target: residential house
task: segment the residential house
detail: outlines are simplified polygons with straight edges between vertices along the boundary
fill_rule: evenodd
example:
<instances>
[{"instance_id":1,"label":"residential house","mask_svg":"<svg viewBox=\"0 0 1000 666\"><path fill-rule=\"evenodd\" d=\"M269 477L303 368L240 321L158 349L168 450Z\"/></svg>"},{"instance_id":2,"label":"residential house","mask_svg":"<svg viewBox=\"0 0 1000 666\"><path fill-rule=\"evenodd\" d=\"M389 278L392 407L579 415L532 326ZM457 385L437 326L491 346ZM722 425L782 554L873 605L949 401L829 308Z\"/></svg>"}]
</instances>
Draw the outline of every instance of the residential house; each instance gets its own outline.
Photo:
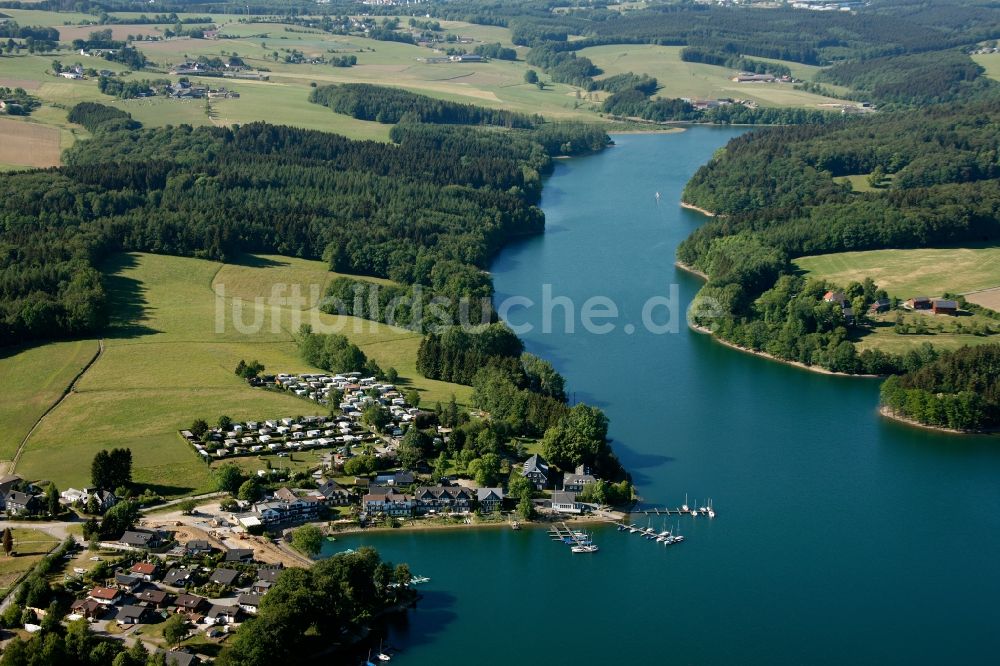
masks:
<instances>
[{"instance_id":1,"label":"residential house","mask_svg":"<svg viewBox=\"0 0 1000 666\"><path fill-rule=\"evenodd\" d=\"M415 481L414 473L404 470L399 472L378 474L375 478L375 483L378 484L396 487L412 485Z\"/></svg>"},{"instance_id":2,"label":"residential house","mask_svg":"<svg viewBox=\"0 0 1000 666\"><path fill-rule=\"evenodd\" d=\"M226 562L249 562L253 560L254 556L254 549L228 549L225 553L224 560Z\"/></svg>"},{"instance_id":3,"label":"residential house","mask_svg":"<svg viewBox=\"0 0 1000 666\"><path fill-rule=\"evenodd\" d=\"M582 514L586 506L576 500L576 493L561 491L557 491L552 494L551 507L554 512L569 514Z\"/></svg>"},{"instance_id":4,"label":"residential house","mask_svg":"<svg viewBox=\"0 0 1000 666\"><path fill-rule=\"evenodd\" d=\"M160 573L158 565L156 563L148 562L138 562L131 567L130 571L132 575L141 577L146 582L151 582L157 579Z\"/></svg>"},{"instance_id":5,"label":"residential house","mask_svg":"<svg viewBox=\"0 0 1000 666\"><path fill-rule=\"evenodd\" d=\"M158 653L164 654L164 659L166 666L194 666L202 662L196 655L183 651L177 650L163 651L158 649Z\"/></svg>"},{"instance_id":6,"label":"residential house","mask_svg":"<svg viewBox=\"0 0 1000 666\"><path fill-rule=\"evenodd\" d=\"M537 490L543 490L549 485L549 466L543 458L539 454L534 454L523 463L522 474Z\"/></svg>"},{"instance_id":7,"label":"residential house","mask_svg":"<svg viewBox=\"0 0 1000 666\"><path fill-rule=\"evenodd\" d=\"M6 512L11 515L33 515L40 512L42 508L42 503L39 497L35 495L15 490L9 491L4 499Z\"/></svg>"},{"instance_id":8,"label":"residential house","mask_svg":"<svg viewBox=\"0 0 1000 666\"><path fill-rule=\"evenodd\" d=\"M192 573L190 570L177 568L171 568L166 574L163 580L163 584L174 587L184 587L192 582Z\"/></svg>"},{"instance_id":9,"label":"residential house","mask_svg":"<svg viewBox=\"0 0 1000 666\"><path fill-rule=\"evenodd\" d=\"M325 498L325 502L329 505L341 506L350 504L351 498L351 493L343 486L333 480L323 480L315 491Z\"/></svg>"},{"instance_id":10,"label":"residential house","mask_svg":"<svg viewBox=\"0 0 1000 666\"><path fill-rule=\"evenodd\" d=\"M133 531L126 531L118 541L123 546L136 549L151 549L160 547L163 542L161 537L157 532L144 530L135 530Z\"/></svg>"},{"instance_id":11,"label":"residential house","mask_svg":"<svg viewBox=\"0 0 1000 666\"><path fill-rule=\"evenodd\" d=\"M491 513L498 510L502 507L504 496L504 492L502 488L479 488L477 491L477 498L479 509L483 513Z\"/></svg>"},{"instance_id":12,"label":"residential house","mask_svg":"<svg viewBox=\"0 0 1000 666\"><path fill-rule=\"evenodd\" d=\"M134 596L139 602L144 603L153 608L162 609L173 605L174 597L171 593L153 587L137 591Z\"/></svg>"},{"instance_id":13,"label":"residential house","mask_svg":"<svg viewBox=\"0 0 1000 666\"><path fill-rule=\"evenodd\" d=\"M258 614L261 598L259 594L241 594L237 599L237 603L244 612L254 615Z\"/></svg>"},{"instance_id":14,"label":"residential house","mask_svg":"<svg viewBox=\"0 0 1000 666\"><path fill-rule=\"evenodd\" d=\"M212 605L206 614L206 623L217 625L229 624L237 622L240 610L239 606L232 606Z\"/></svg>"},{"instance_id":15,"label":"residential house","mask_svg":"<svg viewBox=\"0 0 1000 666\"><path fill-rule=\"evenodd\" d=\"M175 607L177 612L194 613L199 613L205 610L208 606L208 601L204 598L196 595L186 594L179 594L175 601Z\"/></svg>"},{"instance_id":16,"label":"residential house","mask_svg":"<svg viewBox=\"0 0 1000 666\"><path fill-rule=\"evenodd\" d=\"M194 556L211 554L213 548L207 540L189 540L184 546L185 550L188 555Z\"/></svg>"},{"instance_id":17,"label":"residential house","mask_svg":"<svg viewBox=\"0 0 1000 666\"><path fill-rule=\"evenodd\" d=\"M596 482L597 478L590 473L590 468L584 465L579 465L572 474L568 472L564 474L563 485L563 490L570 492L582 492L585 486Z\"/></svg>"},{"instance_id":18,"label":"residential house","mask_svg":"<svg viewBox=\"0 0 1000 666\"><path fill-rule=\"evenodd\" d=\"M133 592L143 584L143 580L141 577L119 572L115 574L114 581L115 587L124 592Z\"/></svg>"},{"instance_id":19,"label":"residential house","mask_svg":"<svg viewBox=\"0 0 1000 666\"><path fill-rule=\"evenodd\" d=\"M116 605L122 601L124 597L121 591L117 589L98 586L91 589L86 598L106 606L112 606Z\"/></svg>"},{"instance_id":20,"label":"residential house","mask_svg":"<svg viewBox=\"0 0 1000 666\"><path fill-rule=\"evenodd\" d=\"M213 572L209 579L210 582L220 585L227 586L233 586L239 577L239 572L231 569L218 569Z\"/></svg>"},{"instance_id":21,"label":"residential house","mask_svg":"<svg viewBox=\"0 0 1000 666\"><path fill-rule=\"evenodd\" d=\"M394 492L390 492L383 495L377 494L368 494L363 497L363 506L366 512L373 514L383 514L391 516L409 516L413 514L416 504L413 496Z\"/></svg>"},{"instance_id":22,"label":"residential house","mask_svg":"<svg viewBox=\"0 0 1000 666\"><path fill-rule=\"evenodd\" d=\"M162 652L164 656L163 659L167 666L194 666L201 663L201 659L196 655L189 652L184 652L180 650L171 650L164 653L161 649L156 652Z\"/></svg>"},{"instance_id":23,"label":"residential house","mask_svg":"<svg viewBox=\"0 0 1000 666\"><path fill-rule=\"evenodd\" d=\"M107 606L93 599L88 598L78 600L73 603L71 607L71 613L81 616L89 620L99 620L107 613Z\"/></svg>"},{"instance_id":24,"label":"residential house","mask_svg":"<svg viewBox=\"0 0 1000 666\"><path fill-rule=\"evenodd\" d=\"M15 475L6 475L0 478L0 502L2 502L2 498L8 494L8 493L24 481L21 476Z\"/></svg>"},{"instance_id":25,"label":"residential house","mask_svg":"<svg viewBox=\"0 0 1000 666\"><path fill-rule=\"evenodd\" d=\"M933 299L932 304L932 312L935 314L945 314L955 316L958 312L958 304L956 301L948 299Z\"/></svg>"},{"instance_id":26,"label":"residential house","mask_svg":"<svg viewBox=\"0 0 1000 666\"><path fill-rule=\"evenodd\" d=\"M150 618L150 612L148 607L139 605L125 605L118 612L116 619L117 624L122 625L131 625L149 622Z\"/></svg>"},{"instance_id":27,"label":"residential house","mask_svg":"<svg viewBox=\"0 0 1000 666\"><path fill-rule=\"evenodd\" d=\"M414 493L414 499L416 503L416 509L418 513L440 512L445 511L455 513L467 513L470 509L472 494L468 489L461 487L432 486L430 487L417 487Z\"/></svg>"}]
</instances>

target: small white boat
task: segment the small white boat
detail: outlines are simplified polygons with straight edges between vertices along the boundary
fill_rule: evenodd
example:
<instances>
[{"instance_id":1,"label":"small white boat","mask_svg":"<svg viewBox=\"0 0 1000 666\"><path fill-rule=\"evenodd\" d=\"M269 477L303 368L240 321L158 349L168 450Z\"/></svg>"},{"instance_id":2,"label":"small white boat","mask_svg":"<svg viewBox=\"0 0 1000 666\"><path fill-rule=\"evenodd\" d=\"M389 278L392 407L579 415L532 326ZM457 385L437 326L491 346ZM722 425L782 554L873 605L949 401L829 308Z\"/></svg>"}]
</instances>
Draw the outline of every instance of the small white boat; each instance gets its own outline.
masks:
<instances>
[{"instance_id":1,"label":"small white boat","mask_svg":"<svg viewBox=\"0 0 1000 666\"><path fill-rule=\"evenodd\" d=\"M688 497L686 493L685 495L685 499L684 503L681 507L681 512L684 513L688 513L689 509L688 503Z\"/></svg>"},{"instance_id":2,"label":"small white boat","mask_svg":"<svg viewBox=\"0 0 1000 666\"><path fill-rule=\"evenodd\" d=\"M415 576L411 578L411 584L420 584L429 582L431 578L424 576Z\"/></svg>"},{"instance_id":3,"label":"small white boat","mask_svg":"<svg viewBox=\"0 0 1000 666\"><path fill-rule=\"evenodd\" d=\"M387 662L391 660L390 656L384 653L380 653L376 656L380 661Z\"/></svg>"},{"instance_id":4,"label":"small white boat","mask_svg":"<svg viewBox=\"0 0 1000 666\"><path fill-rule=\"evenodd\" d=\"M592 553L598 551L598 546L591 544L587 545L577 545L572 547L571 550L574 553Z\"/></svg>"}]
</instances>

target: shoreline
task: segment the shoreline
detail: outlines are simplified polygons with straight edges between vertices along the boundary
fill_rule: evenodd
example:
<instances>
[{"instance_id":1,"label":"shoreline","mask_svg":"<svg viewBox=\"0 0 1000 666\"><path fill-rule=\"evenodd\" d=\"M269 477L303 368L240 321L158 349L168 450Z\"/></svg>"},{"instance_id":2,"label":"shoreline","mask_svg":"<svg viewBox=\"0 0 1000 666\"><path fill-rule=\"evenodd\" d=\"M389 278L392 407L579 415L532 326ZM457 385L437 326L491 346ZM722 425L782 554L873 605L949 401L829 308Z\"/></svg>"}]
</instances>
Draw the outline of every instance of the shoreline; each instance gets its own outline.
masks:
<instances>
[{"instance_id":1,"label":"shoreline","mask_svg":"<svg viewBox=\"0 0 1000 666\"><path fill-rule=\"evenodd\" d=\"M763 358L795 367L820 374L853 378L882 379L884 375L866 374L856 374L837 372L813 365L808 365L804 363L780 358L766 352L746 348L716 336L711 329L696 324L688 319L688 328L698 333L708 335L716 342L732 349ZM675 267L707 281L709 277L701 271L678 260L675 263Z\"/></svg>"},{"instance_id":2,"label":"shoreline","mask_svg":"<svg viewBox=\"0 0 1000 666\"><path fill-rule=\"evenodd\" d=\"M713 212L682 200L680 203L680 207L700 213L708 217L721 217Z\"/></svg>"},{"instance_id":3,"label":"shoreline","mask_svg":"<svg viewBox=\"0 0 1000 666\"><path fill-rule=\"evenodd\" d=\"M735 350L805 370L825 375L850 378L871 379L882 379L884 375L864 374L855 374L832 371L815 365L808 365L802 362L783 359L766 352L746 348L718 337L709 329L689 321L687 326L696 333L707 335L715 342Z\"/></svg>"},{"instance_id":4,"label":"shoreline","mask_svg":"<svg viewBox=\"0 0 1000 666\"><path fill-rule=\"evenodd\" d=\"M709 276L705 273L677 259L674 263L676 268L700 278L706 282L709 280Z\"/></svg>"},{"instance_id":5,"label":"shoreline","mask_svg":"<svg viewBox=\"0 0 1000 666\"><path fill-rule=\"evenodd\" d=\"M456 530L469 530L503 528L511 529L511 523L504 521L496 521L466 524L462 523L449 524L431 523L425 523L419 520L412 520L397 527L385 526L370 527L364 528L356 526L338 530L328 528L324 530L328 536L352 535L376 533L411 533ZM545 528L558 522L581 525L610 524L615 520L622 521L627 514L618 511L604 517L592 515L586 516L569 515L529 521L519 521L521 529L534 529Z\"/></svg>"},{"instance_id":6,"label":"shoreline","mask_svg":"<svg viewBox=\"0 0 1000 666\"><path fill-rule=\"evenodd\" d=\"M898 414L886 405L880 405L877 412L884 418L912 427L953 435L994 435L1000 432L1000 428L995 428L984 430L963 430L941 426L926 424L918 421L909 417Z\"/></svg>"}]
</instances>

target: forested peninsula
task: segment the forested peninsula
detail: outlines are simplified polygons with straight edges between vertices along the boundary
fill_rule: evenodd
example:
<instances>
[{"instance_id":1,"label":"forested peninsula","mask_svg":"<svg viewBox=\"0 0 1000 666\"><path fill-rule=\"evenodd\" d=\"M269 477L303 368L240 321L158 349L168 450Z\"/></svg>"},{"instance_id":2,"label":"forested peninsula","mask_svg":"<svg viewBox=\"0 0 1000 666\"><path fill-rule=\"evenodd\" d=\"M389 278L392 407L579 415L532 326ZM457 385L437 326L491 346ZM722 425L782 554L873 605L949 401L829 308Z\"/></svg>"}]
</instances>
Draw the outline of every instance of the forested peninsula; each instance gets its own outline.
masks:
<instances>
[{"instance_id":1,"label":"forested peninsula","mask_svg":"<svg viewBox=\"0 0 1000 666\"><path fill-rule=\"evenodd\" d=\"M900 356L875 349L856 350L849 325L861 325L870 306L886 296L876 284L836 285L798 275L789 260L805 255L884 248L905 248L996 240L1000 232L1000 170L995 159L1000 135L1000 102L993 99L963 104L935 105L922 110L881 114L864 122L848 120L822 126L802 126L758 130L737 138L697 172L684 190L684 201L719 214L694 232L678 249L678 260L709 276L698 298L712 307L694 314L694 323L711 327L717 336L736 345L783 359L839 372L884 375L913 370L936 358L935 352L918 348ZM836 177L874 172L891 174L891 188L857 193ZM846 293L838 302L831 302L830 293ZM845 315L844 299L851 308L852 322Z\"/></svg>"}]
</instances>

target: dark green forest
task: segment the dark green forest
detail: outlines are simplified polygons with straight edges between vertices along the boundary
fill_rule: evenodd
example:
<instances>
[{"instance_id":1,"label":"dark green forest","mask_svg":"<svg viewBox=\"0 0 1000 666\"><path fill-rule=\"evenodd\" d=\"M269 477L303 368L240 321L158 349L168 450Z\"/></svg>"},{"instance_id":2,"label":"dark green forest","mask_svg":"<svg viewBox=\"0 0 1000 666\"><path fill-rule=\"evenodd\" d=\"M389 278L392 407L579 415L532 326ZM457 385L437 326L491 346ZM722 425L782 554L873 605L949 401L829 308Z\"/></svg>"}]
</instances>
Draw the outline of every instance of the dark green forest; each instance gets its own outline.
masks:
<instances>
[{"instance_id":1,"label":"dark green forest","mask_svg":"<svg viewBox=\"0 0 1000 666\"><path fill-rule=\"evenodd\" d=\"M70 112L96 134L67 153L65 167L0 175L0 344L93 333L104 323L106 296L97 267L104 258L117 251L145 251L225 260L243 252L271 252L327 260L333 270L389 278L405 284L441 284L455 300L466 294L492 293L482 269L510 237L542 232L545 218L537 207L541 175L551 169L550 153L591 150L608 141L602 130L563 124L517 134L426 125L398 126L393 129L394 144L354 141L332 134L254 123L235 128L179 127L140 129L120 113L89 103Z\"/></svg>"},{"instance_id":2,"label":"dark green forest","mask_svg":"<svg viewBox=\"0 0 1000 666\"><path fill-rule=\"evenodd\" d=\"M962 430L981 430L1000 426L1000 345L987 344L942 353L937 359L909 373L887 379L881 389L882 405L897 415L912 419L924 424Z\"/></svg>"}]
</instances>

